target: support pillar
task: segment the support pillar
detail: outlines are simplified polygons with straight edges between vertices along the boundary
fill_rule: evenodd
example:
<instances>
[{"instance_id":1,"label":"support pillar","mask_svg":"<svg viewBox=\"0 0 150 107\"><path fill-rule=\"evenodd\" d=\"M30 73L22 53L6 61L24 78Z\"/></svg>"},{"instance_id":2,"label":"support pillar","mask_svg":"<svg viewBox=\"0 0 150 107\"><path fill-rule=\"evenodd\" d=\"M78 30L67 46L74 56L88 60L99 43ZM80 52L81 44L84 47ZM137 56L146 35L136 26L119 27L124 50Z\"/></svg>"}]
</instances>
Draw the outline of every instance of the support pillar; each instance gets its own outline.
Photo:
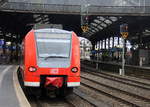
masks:
<instances>
[{"instance_id":1,"label":"support pillar","mask_svg":"<svg viewBox=\"0 0 150 107\"><path fill-rule=\"evenodd\" d=\"M112 37L112 49L114 46L114 37Z\"/></svg>"},{"instance_id":2,"label":"support pillar","mask_svg":"<svg viewBox=\"0 0 150 107\"><path fill-rule=\"evenodd\" d=\"M101 45L101 39L99 43L100 49L102 48Z\"/></svg>"},{"instance_id":3,"label":"support pillar","mask_svg":"<svg viewBox=\"0 0 150 107\"><path fill-rule=\"evenodd\" d=\"M120 44L120 37L118 37L117 45L119 46ZM119 51L117 52L118 54L117 60L119 60L119 56L120 52Z\"/></svg>"},{"instance_id":4,"label":"support pillar","mask_svg":"<svg viewBox=\"0 0 150 107\"><path fill-rule=\"evenodd\" d=\"M106 48L106 38L105 40L105 50Z\"/></svg>"},{"instance_id":5,"label":"support pillar","mask_svg":"<svg viewBox=\"0 0 150 107\"><path fill-rule=\"evenodd\" d=\"M100 40L99 42L99 51L101 47L100 44Z\"/></svg>"},{"instance_id":6,"label":"support pillar","mask_svg":"<svg viewBox=\"0 0 150 107\"><path fill-rule=\"evenodd\" d=\"M108 38L108 49L110 49L110 38Z\"/></svg>"},{"instance_id":7,"label":"support pillar","mask_svg":"<svg viewBox=\"0 0 150 107\"><path fill-rule=\"evenodd\" d=\"M103 49L103 40L101 40L101 49Z\"/></svg>"},{"instance_id":8,"label":"support pillar","mask_svg":"<svg viewBox=\"0 0 150 107\"><path fill-rule=\"evenodd\" d=\"M118 37L118 40L117 45L120 45L120 37Z\"/></svg>"},{"instance_id":9,"label":"support pillar","mask_svg":"<svg viewBox=\"0 0 150 107\"><path fill-rule=\"evenodd\" d=\"M114 35L112 38L112 48L114 48ZM114 59L114 52L112 52L112 59Z\"/></svg>"},{"instance_id":10,"label":"support pillar","mask_svg":"<svg viewBox=\"0 0 150 107\"><path fill-rule=\"evenodd\" d=\"M124 48L125 48L124 52L125 54L125 58L126 60L126 56L127 48L127 40L125 38Z\"/></svg>"}]
</instances>

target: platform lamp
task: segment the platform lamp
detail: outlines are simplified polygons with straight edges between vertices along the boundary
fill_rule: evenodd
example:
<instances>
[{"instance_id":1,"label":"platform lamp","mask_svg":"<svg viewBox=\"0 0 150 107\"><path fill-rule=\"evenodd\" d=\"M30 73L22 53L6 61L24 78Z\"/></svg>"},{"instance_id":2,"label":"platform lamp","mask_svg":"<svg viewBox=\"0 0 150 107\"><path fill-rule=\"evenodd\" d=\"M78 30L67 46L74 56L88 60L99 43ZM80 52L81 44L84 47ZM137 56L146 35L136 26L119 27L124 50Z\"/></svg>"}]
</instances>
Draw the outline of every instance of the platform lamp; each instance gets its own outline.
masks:
<instances>
[{"instance_id":1,"label":"platform lamp","mask_svg":"<svg viewBox=\"0 0 150 107\"><path fill-rule=\"evenodd\" d=\"M88 11L89 13L88 9L90 5L91 4L84 4L86 5L81 5L81 12L80 10L81 14L80 12L81 16L81 28L84 34L85 33L89 30L88 22L89 24L89 20Z\"/></svg>"},{"instance_id":2,"label":"platform lamp","mask_svg":"<svg viewBox=\"0 0 150 107\"><path fill-rule=\"evenodd\" d=\"M122 53L122 69L120 69L120 75L124 76L125 74L125 68L124 70L125 63L125 57L124 59L125 51L125 40L128 36L128 24L124 24L120 25L120 33L122 37L123 46Z\"/></svg>"}]
</instances>

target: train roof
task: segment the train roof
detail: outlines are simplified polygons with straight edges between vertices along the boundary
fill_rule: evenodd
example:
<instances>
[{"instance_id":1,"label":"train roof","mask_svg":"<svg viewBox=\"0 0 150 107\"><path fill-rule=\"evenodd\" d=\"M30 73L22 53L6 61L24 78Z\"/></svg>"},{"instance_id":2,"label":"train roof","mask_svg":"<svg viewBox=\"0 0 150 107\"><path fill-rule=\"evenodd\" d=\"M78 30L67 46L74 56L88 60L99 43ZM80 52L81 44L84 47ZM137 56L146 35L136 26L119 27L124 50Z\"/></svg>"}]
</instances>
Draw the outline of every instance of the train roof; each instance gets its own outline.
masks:
<instances>
[{"instance_id":1,"label":"train roof","mask_svg":"<svg viewBox=\"0 0 150 107\"><path fill-rule=\"evenodd\" d=\"M38 33L39 32L43 32L56 33L69 33L69 34L73 32L71 31L64 30L60 29L50 28L44 28L46 29L41 29L33 30Z\"/></svg>"}]
</instances>

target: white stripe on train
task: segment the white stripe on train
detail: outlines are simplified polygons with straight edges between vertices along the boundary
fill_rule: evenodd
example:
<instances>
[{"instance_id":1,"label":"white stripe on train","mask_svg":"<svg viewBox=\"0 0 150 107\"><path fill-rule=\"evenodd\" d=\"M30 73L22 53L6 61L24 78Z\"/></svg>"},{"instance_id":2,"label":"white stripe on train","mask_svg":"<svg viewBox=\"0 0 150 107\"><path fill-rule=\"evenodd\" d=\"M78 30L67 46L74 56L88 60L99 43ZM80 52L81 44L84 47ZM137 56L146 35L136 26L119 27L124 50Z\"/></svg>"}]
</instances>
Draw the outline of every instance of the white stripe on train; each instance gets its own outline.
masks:
<instances>
[{"instance_id":1,"label":"white stripe on train","mask_svg":"<svg viewBox=\"0 0 150 107\"><path fill-rule=\"evenodd\" d=\"M69 87L80 86L80 82L67 82L67 86Z\"/></svg>"},{"instance_id":2,"label":"white stripe on train","mask_svg":"<svg viewBox=\"0 0 150 107\"><path fill-rule=\"evenodd\" d=\"M24 82L25 87L26 86L39 87L40 86L40 82ZM80 82L67 82L67 86L70 87L80 86Z\"/></svg>"},{"instance_id":3,"label":"white stripe on train","mask_svg":"<svg viewBox=\"0 0 150 107\"><path fill-rule=\"evenodd\" d=\"M24 82L25 87L26 86L39 87L40 86L40 82Z\"/></svg>"}]
</instances>

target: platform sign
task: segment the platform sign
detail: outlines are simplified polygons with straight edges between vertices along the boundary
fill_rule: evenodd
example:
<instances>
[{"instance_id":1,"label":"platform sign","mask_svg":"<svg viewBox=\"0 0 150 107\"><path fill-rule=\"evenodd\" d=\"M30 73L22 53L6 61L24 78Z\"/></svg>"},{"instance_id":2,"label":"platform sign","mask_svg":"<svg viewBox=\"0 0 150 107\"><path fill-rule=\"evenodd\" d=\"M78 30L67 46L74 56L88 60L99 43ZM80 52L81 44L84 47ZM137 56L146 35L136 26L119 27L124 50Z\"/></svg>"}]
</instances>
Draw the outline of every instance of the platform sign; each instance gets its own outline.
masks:
<instances>
[{"instance_id":1,"label":"platform sign","mask_svg":"<svg viewBox=\"0 0 150 107\"><path fill-rule=\"evenodd\" d=\"M128 36L128 24L124 24L120 25L120 34L122 35L123 41L122 40L123 44L122 58L122 69L120 70L121 72L120 73L123 77L125 74L125 68L124 70L125 64L125 56L124 58L125 54L125 40Z\"/></svg>"},{"instance_id":2,"label":"platform sign","mask_svg":"<svg viewBox=\"0 0 150 107\"><path fill-rule=\"evenodd\" d=\"M89 29L88 25L82 25L81 28L83 32L87 32Z\"/></svg>"},{"instance_id":3,"label":"platform sign","mask_svg":"<svg viewBox=\"0 0 150 107\"><path fill-rule=\"evenodd\" d=\"M120 25L120 33L122 36L122 38L126 39L128 36L128 24L124 24Z\"/></svg>"}]
</instances>

